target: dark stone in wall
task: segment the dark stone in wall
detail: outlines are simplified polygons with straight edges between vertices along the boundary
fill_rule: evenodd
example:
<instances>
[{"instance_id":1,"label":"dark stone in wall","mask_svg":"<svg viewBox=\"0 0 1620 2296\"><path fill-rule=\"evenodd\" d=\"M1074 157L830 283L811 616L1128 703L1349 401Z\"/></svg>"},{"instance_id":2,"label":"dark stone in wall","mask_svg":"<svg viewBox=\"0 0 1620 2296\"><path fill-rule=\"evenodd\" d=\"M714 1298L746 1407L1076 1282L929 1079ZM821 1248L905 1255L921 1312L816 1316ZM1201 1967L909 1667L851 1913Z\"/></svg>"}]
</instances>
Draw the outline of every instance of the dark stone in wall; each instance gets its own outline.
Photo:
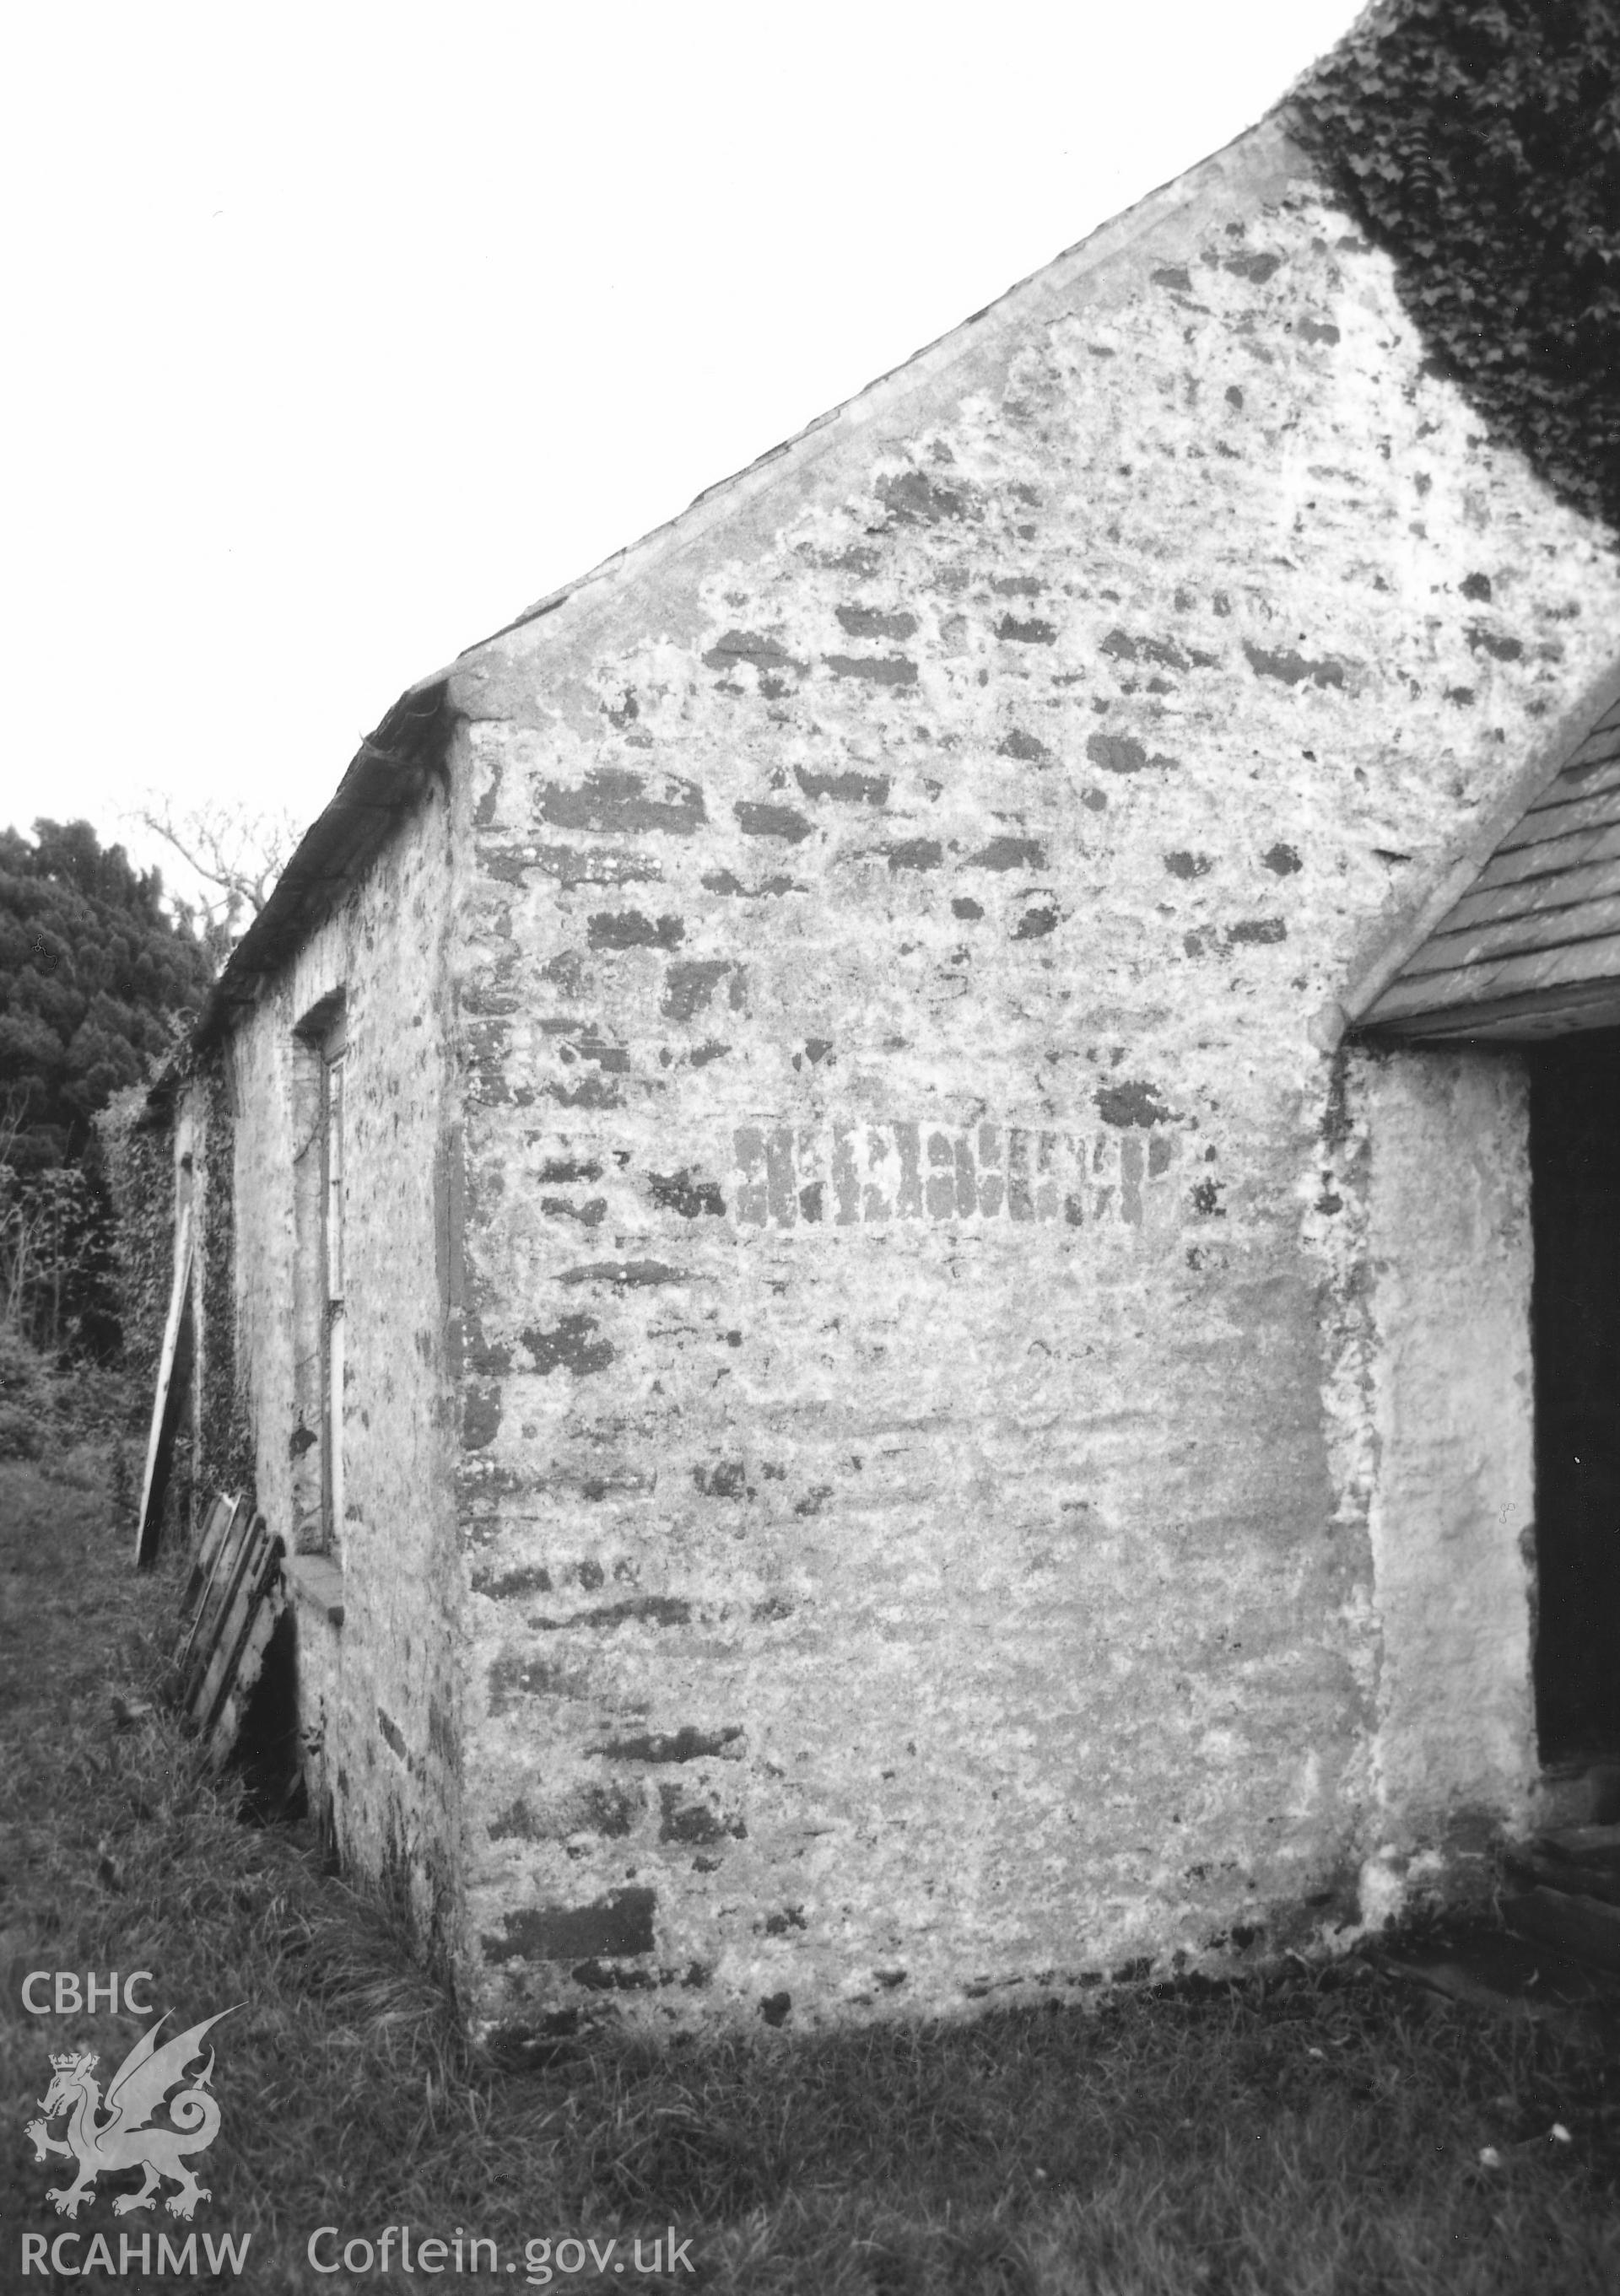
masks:
<instances>
[{"instance_id":1,"label":"dark stone in wall","mask_svg":"<svg viewBox=\"0 0 1620 2296\"><path fill-rule=\"evenodd\" d=\"M538 810L540 817L555 826L577 830L634 832L658 830L690 834L707 818L703 792L695 783L671 776L664 777L662 796L648 795L646 776L622 768L601 767L590 770L578 790L550 783L542 787Z\"/></svg>"},{"instance_id":2,"label":"dark stone in wall","mask_svg":"<svg viewBox=\"0 0 1620 2296\"><path fill-rule=\"evenodd\" d=\"M813 833L813 824L792 808L739 800L733 806L733 811L744 834L778 839L790 844L797 844Z\"/></svg>"},{"instance_id":3,"label":"dark stone in wall","mask_svg":"<svg viewBox=\"0 0 1620 2296\"><path fill-rule=\"evenodd\" d=\"M747 663L763 671L791 670L802 676L807 665L792 658L778 641L768 636L736 630L728 631L703 657L705 666L722 671L731 669L740 663Z\"/></svg>"},{"instance_id":4,"label":"dark stone in wall","mask_svg":"<svg viewBox=\"0 0 1620 2296\"><path fill-rule=\"evenodd\" d=\"M914 471L881 481L877 492L891 519L900 523L933 524L978 515L966 488L945 487L933 481L923 472Z\"/></svg>"},{"instance_id":5,"label":"dark stone in wall","mask_svg":"<svg viewBox=\"0 0 1620 2296\"><path fill-rule=\"evenodd\" d=\"M672 1734L653 1734L612 1740L589 1749L592 1753L614 1759L654 1763L683 1762L718 1755L743 1736L741 1726L725 1726L717 1730L702 1731L689 1725Z\"/></svg>"},{"instance_id":6,"label":"dark stone in wall","mask_svg":"<svg viewBox=\"0 0 1620 2296\"><path fill-rule=\"evenodd\" d=\"M826 664L836 676L890 685L909 686L916 684L918 673L916 663L904 657L854 657L844 655L829 655L823 658Z\"/></svg>"},{"instance_id":7,"label":"dark stone in wall","mask_svg":"<svg viewBox=\"0 0 1620 2296\"><path fill-rule=\"evenodd\" d=\"M1169 1120L1169 1112L1160 1101L1156 1088L1143 1080L1132 1080L1099 1087L1093 1097L1105 1123L1121 1127L1139 1126L1146 1128Z\"/></svg>"},{"instance_id":8,"label":"dark stone in wall","mask_svg":"<svg viewBox=\"0 0 1620 2296\"><path fill-rule=\"evenodd\" d=\"M501 1599L551 1591L553 1583L550 1571L539 1566L526 1566L497 1575L474 1572L472 1580L473 1592Z\"/></svg>"},{"instance_id":9,"label":"dark stone in wall","mask_svg":"<svg viewBox=\"0 0 1620 2296\"><path fill-rule=\"evenodd\" d=\"M465 1392L463 1408L463 1441L468 1449L483 1447L494 1439L499 1430L502 1410L500 1392L497 1388L470 1386Z\"/></svg>"},{"instance_id":10,"label":"dark stone in wall","mask_svg":"<svg viewBox=\"0 0 1620 2296\"><path fill-rule=\"evenodd\" d=\"M1001 871L1024 868L1039 869L1045 865L1045 849L1037 839L1000 835L992 839L981 849L968 857L963 865Z\"/></svg>"},{"instance_id":11,"label":"dark stone in wall","mask_svg":"<svg viewBox=\"0 0 1620 2296\"><path fill-rule=\"evenodd\" d=\"M695 1466L691 1472L695 1488L706 1496L731 1499L747 1496L744 1462L739 1459L720 1461L711 1468Z\"/></svg>"},{"instance_id":12,"label":"dark stone in wall","mask_svg":"<svg viewBox=\"0 0 1620 2296\"><path fill-rule=\"evenodd\" d=\"M852 770L824 774L802 767L794 767L795 776L803 793L812 800L826 796L843 802L861 802L881 807L886 803L892 784L888 776L867 775Z\"/></svg>"},{"instance_id":13,"label":"dark stone in wall","mask_svg":"<svg viewBox=\"0 0 1620 2296\"><path fill-rule=\"evenodd\" d=\"M619 1262L590 1263L562 1271L556 1281L568 1287L588 1282L605 1282L621 1290L683 1283L687 1280L682 1271L650 1259Z\"/></svg>"},{"instance_id":14,"label":"dark stone in wall","mask_svg":"<svg viewBox=\"0 0 1620 2296\"><path fill-rule=\"evenodd\" d=\"M1088 738L1086 753L1091 760L1106 770L1120 774L1130 774L1143 770L1149 762L1144 745L1131 737L1098 734Z\"/></svg>"},{"instance_id":15,"label":"dark stone in wall","mask_svg":"<svg viewBox=\"0 0 1620 2296\"><path fill-rule=\"evenodd\" d=\"M536 1371L545 1376L559 1368L566 1368L579 1377L603 1371L614 1358L615 1350L610 1341L589 1337L597 1328L596 1318L584 1313L563 1317L548 1330L528 1326L519 1336L530 1353Z\"/></svg>"},{"instance_id":16,"label":"dark stone in wall","mask_svg":"<svg viewBox=\"0 0 1620 2296\"><path fill-rule=\"evenodd\" d=\"M1278 254L1262 253L1233 255L1223 258L1221 267L1256 284L1262 284L1280 267L1282 259Z\"/></svg>"},{"instance_id":17,"label":"dark stone in wall","mask_svg":"<svg viewBox=\"0 0 1620 2296\"><path fill-rule=\"evenodd\" d=\"M1310 660L1302 656L1297 651L1276 652L1258 647L1246 640L1242 650L1254 673L1294 686L1307 680L1320 687L1344 687L1345 681L1344 665L1331 659Z\"/></svg>"},{"instance_id":18,"label":"dark stone in wall","mask_svg":"<svg viewBox=\"0 0 1620 2296\"><path fill-rule=\"evenodd\" d=\"M841 604L835 609L837 620L849 635L859 637L887 637L904 641L915 634L918 626L916 617L908 611L886 612L879 609Z\"/></svg>"},{"instance_id":19,"label":"dark stone in wall","mask_svg":"<svg viewBox=\"0 0 1620 2296\"><path fill-rule=\"evenodd\" d=\"M1485 652L1494 659L1509 661L1520 659L1524 653L1523 643L1515 637L1497 635L1475 623L1467 632L1467 641L1472 652Z\"/></svg>"},{"instance_id":20,"label":"dark stone in wall","mask_svg":"<svg viewBox=\"0 0 1620 2296\"><path fill-rule=\"evenodd\" d=\"M662 1009L666 1017L679 1021L689 1020L710 1004L716 987L732 967L729 958L678 960L669 965Z\"/></svg>"},{"instance_id":21,"label":"dark stone in wall","mask_svg":"<svg viewBox=\"0 0 1620 2296\"><path fill-rule=\"evenodd\" d=\"M665 1628L689 1623L693 1606L683 1597L651 1595L632 1597L616 1603L596 1606L558 1619L536 1616L527 1622L536 1631L561 1631L580 1627L607 1628L631 1621L644 1621Z\"/></svg>"},{"instance_id":22,"label":"dark stone in wall","mask_svg":"<svg viewBox=\"0 0 1620 2296\"><path fill-rule=\"evenodd\" d=\"M655 921L635 910L597 913L588 918L588 942L594 950L617 950L645 947L670 948L678 946L685 936L684 923L673 915L662 915Z\"/></svg>"},{"instance_id":23,"label":"dark stone in wall","mask_svg":"<svg viewBox=\"0 0 1620 2296\"><path fill-rule=\"evenodd\" d=\"M723 1217L726 1208L719 1183L698 1178L685 1166L672 1176L648 1175L649 1193L654 1204L689 1220L703 1215Z\"/></svg>"},{"instance_id":24,"label":"dark stone in wall","mask_svg":"<svg viewBox=\"0 0 1620 2296\"><path fill-rule=\"evenodd\" d=\"M654 1951L654 1891L642 1886L612 1891L606 1898L581 1907L526 1909L503 1915L504 1938L483 1937L484 1959L496 1965L517 1959L535 1961L572 1961L576 1957L633 1956Z\"/></svg>"},{"instance_id":25,"label":"dark stone in wall","mask_svg":"<svg viewBox=\"0 0 1620 2296\"><path fill-rule=\"evenodd\" d=\"M688 1801L680 1785L671 1784L660 1787L661 1821L659 1841L701 1846L713 1843L729 1836L741 1836L744 1830L740 1820L724 1820L708 1802Z\"/></svg>"}]
</instances>

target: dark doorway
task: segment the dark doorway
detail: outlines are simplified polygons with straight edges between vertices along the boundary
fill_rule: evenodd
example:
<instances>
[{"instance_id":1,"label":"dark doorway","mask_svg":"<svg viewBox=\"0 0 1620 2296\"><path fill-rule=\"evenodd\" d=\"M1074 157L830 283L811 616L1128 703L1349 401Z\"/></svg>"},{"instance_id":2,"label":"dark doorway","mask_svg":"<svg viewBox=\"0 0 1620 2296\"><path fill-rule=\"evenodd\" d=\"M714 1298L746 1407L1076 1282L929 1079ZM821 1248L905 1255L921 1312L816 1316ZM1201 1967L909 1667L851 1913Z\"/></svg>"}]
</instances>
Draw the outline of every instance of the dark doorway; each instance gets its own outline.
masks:
<instances>
[{"instance_id":1,"label":"dark doorway","mask_svg":"<svg viewBox=\"0 0 1620 2296\"><path fill-rule=\"evenodd\" d=\"M243 1715L234 1758L243 1790L240 1814L251 1823L267 1824L300 1815L303 1802L294 1619L291 1603L275 1623L265 1652L261 1670Z\"/></svg>"},{"instance_id":2,"label":"dark doorway","mask_svg":"<svg viewBox=\"0 0 1620 2296\"><path fill-rule=\"evenodd\" d=\"M1533 1335L1535 1380L1537 1615L1535 1682L1541 1755L1543 1762L1620 1751L1620 1029L1561 1037L1530 1051L1534 1246Z\"/></svg>"}]
</instances>

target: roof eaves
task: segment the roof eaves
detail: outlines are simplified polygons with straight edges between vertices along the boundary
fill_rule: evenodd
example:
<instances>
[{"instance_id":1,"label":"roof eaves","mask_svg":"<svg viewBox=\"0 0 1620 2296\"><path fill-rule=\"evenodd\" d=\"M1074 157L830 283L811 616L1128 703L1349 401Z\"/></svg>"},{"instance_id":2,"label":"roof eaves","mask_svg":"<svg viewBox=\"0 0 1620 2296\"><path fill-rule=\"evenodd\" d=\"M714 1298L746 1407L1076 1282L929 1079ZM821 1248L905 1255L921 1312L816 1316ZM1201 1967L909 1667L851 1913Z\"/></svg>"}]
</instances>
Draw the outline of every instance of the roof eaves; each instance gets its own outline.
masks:
<instances>
[{"instance_id":1,"label":"roof eaves","mask_svg":"<svg viewBox=\"0 0 1620 2296\"><path fill-rule=\"evenodd\" d=\"M264 987L361 875L399 819L415 802L433 774L442 769L455 718L447 680L443 676L403 694L360 748L330 802L304 837L255 920L234 949L206 1002L193 1037L193 1053L203 1054L230 1025L234 1017L257 1001Z\"/></svg>"}]
</instances>

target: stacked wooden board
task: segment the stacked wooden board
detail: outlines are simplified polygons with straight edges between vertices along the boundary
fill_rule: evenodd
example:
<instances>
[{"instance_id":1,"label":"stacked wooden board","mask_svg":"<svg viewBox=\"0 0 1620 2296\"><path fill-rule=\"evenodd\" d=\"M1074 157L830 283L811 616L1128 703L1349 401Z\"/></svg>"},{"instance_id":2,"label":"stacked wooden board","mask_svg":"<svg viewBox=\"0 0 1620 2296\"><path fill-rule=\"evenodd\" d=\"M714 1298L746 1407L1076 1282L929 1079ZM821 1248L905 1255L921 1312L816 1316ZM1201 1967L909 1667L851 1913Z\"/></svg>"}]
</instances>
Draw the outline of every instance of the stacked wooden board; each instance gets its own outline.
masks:
<instances>
[{"instance_id":1,"label":"stacked wooden board","mask_svg":"<svg viewBox=\"0 0 1620 2296\"><path fill-rule=\"evenodd\" d=\"M1465 1037L1527 1039L1583 1029L1620 1025L1620 701L1615 702L1505 835L1474 882L1362 1018L1362 1027L1380 1035L1427 1039Z\"/></svg>"},{"instance_id":2,"label":"stacked wooden board","mask_svg":"<svg viewBox=\"0 0 1620 2296\"><path fill-rule=\"evenodd\" d=\"M284 1607L280 1569L284 1544L241 1499L218 1495L208 1508L193 1564L182 1601L183 1632L176 1660L179 1701L206 1742L210 1767L221 1767L236 1747L249 1704L261 1676L271 1636Z\"/></svg>"},{"instance_id":3,"label":"stacked wooden board","mask_svg":"<svg viewBox=\"0 0 1620 2296\"><path fill-rule=\"evenodd\" d=\"M1508 1926L1524 1937L1605 1971L1620 1973L1620 1824L1592 1824L1566 1828L1539 1836L1509 1858L1510 1869L1522 1886L1519 1893L1504 1898L1501 1910Z\"/></svg>"}]
</instances>

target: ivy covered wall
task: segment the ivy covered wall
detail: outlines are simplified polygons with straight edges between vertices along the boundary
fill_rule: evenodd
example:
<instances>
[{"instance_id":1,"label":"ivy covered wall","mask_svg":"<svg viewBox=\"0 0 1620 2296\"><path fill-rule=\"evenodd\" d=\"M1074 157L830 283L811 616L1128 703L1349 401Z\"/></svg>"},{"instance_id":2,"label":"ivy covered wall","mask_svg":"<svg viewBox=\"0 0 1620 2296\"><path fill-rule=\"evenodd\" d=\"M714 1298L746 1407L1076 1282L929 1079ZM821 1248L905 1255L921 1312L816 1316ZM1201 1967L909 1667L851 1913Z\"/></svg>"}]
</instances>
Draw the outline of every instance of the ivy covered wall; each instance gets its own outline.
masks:
<instances>
[{"instance_id":1,"label":"ivy covered wall","mask_svg":"<svg viewBox=\"0 0 1620 2296\"><path fill-rule=\"evenodd\" d=\"M1608 0L1381 0L1293 93L1288 125L1313 152L1369 239L1394 259L1399 295L1438 370L1464 390L1498 442L1517 447L1564 500L1620 527L1620 13Z\"/></svg>"},{"instance_id":2,"label":"ivy covered wall","mask_svg":"<svg viewBox=\"0 0 1620 2296\"><path fill-rule=\"evenodd\" d=\"M95 1122L114 1215L116 1235L114 1284L122 1332L123 1365L136 1390L149 1395L155 1378L173 1275L175 1192L172 1096L142 1083L117 1092Z\"/></svg>"}]
</instances>

